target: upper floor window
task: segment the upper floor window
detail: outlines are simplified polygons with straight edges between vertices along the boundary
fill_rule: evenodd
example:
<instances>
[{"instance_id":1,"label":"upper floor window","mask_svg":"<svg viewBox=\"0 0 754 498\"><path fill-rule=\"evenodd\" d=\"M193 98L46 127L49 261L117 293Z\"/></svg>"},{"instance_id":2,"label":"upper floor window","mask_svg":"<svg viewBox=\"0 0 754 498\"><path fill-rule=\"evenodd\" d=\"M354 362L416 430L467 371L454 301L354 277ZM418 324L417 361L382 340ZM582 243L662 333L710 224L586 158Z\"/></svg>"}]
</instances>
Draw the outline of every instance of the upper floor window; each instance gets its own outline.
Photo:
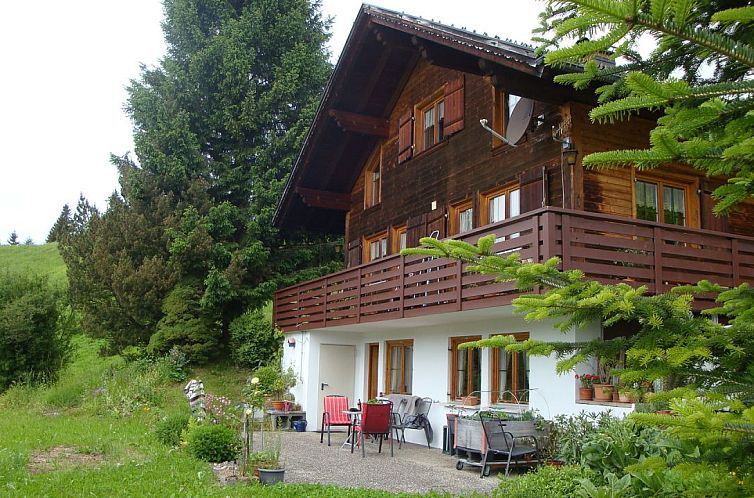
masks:
<instances>
[{"instance_id":1,"label":"upper floor window","mask_svg":"<svg viewBox=\"0 0 754 498\"><path fill-rule=\"evenodd\" d=\"M491 399L492 403L502 402L528 403L529 399L528 393L529 389L529 361L527 352L508 352L503 347L492 348L492 387ZM529 338L529 333L516 333L512 334L517 341L522 341Z\"/></svg>"},{"instance_id":2,"label":"upper floor window","mask_svg":"<svg viewBox=\"0 0 754 498\"><path fill-rule=\"evenodd\" d=\"M520 194L520 190L518 184L513 184L482 195L481 210L482 208L482 219L485 224L495 223L512 217L517 216L521 213Z\"/></svg>"},{"instance_id":3,"label":"upper floor window","mask_svg":"<svg viewBox=\"0 0 754 498\"><path fill-rule=\"evenodd\" d=\"M450 231L451 235L459 234L469 231L474 228L473 219L473 204L471 199L464 201L450 206Z\"/></svg>"},{"instance_id":4,"label":"upper floor window","mask_svg":"<svg viewBox=\"0 0 754 498\"><path fill-rule=\"evenodd\" d=\"M413 351L413 339L402 340L386 341L386 380L385 393L412 394Z\"/></svg>"},{"instance_id":5,"label":"upper floor window","mask_svg":"<svg viewBox=\"0 0 754 498\"><path fill-rule=\"evenodd\" d=\"M691 185L678 181L669 180L662 178L637 174L635 184L635 211L637 219L684 226L693 225L690 221Z\"/></svg>"},{"instance_id":6,"label":"upper floor window","mask_svg":"<svg viewBox=\"0 0 754 498\"><path fill-rule=\"evenodd\" d=\"M382 232L365 239L363 261L367 262L378 259L387 255L387 232Z\"/></svg>"},{"instance_id":7,"label":"upper floor window","mask_svg":"<svg viewBox=\"0 0 754 498\"><path fill-rule=\"evenodd\" d=\"M392 228L391 246L392 244L391 251L393 253L398 253L402 250L407 248L407 229L406 225L402 225L397 227Z\"/></svg>"},{"instance_id":8,"label":"upper floor window","mask_svg":"<svg viewBox=\"0 0 754 498\"><path fill-rule=\"evenodd\" d=\"M369 160L365 173L365 209L379 204L381 200L381 155L378 150Z\"/></svg>"},{"instance_id":9,"label":"upper floor window","mask_svg":"<svg viewBox=\"0 0 754 498\"><path fill-rule=\"evenodd\" d=\"M493 124L492 128L499 133L504 136L506 135L508 122L515 105L521 100L521 96L507 93L497 88L493 87ZM498 147L505 144L503 141L493 137L492 147Z\"/></svg>"},{"instance_id":10,"label":"upper floor window","mask_svg":"<svg viewBox=\"0 0 754 498\"><path fill-rule=\"evenodd\" d=\"M420 127L420 133L417 140L417 153L428 149L442 141L444 136L445 103L443 98L439 98L431 101L428 103L418 107L418 112Z\"/></svg>"},{"instance_id":11,"label":"upper floor window","mask_svg":"<svg viewBox=\"0 0 754 498\"><path fill-rule=\"evenodd\" d=\"M481 336L466 336L464 337L451 337L451 390L450 395L451 399L459 399L474 393L478 396L481 389L481 354L480 349L476 348L461 349L457 346L466 342L481 340Z\"/></svg>"}]
</instances>

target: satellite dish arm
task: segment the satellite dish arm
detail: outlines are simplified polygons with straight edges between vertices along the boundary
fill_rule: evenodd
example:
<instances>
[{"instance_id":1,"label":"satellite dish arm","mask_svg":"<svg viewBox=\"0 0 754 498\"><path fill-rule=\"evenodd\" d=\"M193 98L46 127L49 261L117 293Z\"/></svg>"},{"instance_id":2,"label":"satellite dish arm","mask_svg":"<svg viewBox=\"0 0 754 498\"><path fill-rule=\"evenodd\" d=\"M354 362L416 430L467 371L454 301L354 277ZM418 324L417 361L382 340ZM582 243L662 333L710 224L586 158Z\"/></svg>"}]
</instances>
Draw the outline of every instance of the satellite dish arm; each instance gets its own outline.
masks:
<instances>
[{"instance_id":1,"label":"satellite dish arm","mask_svg":"<svg viewBox=\"0 0 754 498\"><path fill-rule=\"evenodd\" d=\"M518 146L511 142L502 135L498 133L494 130L488 126L488 119L480 119L480 125L486 130L490 133L496 138L513 147L517 147Z\"/></svg>"}]
</instances>

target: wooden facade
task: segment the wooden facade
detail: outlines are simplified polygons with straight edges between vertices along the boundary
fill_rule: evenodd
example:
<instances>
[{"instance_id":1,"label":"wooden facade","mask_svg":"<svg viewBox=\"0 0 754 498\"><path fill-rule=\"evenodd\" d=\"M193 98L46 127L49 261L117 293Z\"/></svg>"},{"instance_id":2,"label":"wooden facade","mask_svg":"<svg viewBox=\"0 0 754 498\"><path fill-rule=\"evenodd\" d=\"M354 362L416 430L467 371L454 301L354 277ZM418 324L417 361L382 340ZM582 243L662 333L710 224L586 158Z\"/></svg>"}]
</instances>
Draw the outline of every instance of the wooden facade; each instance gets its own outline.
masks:
<instances>
[{"instance_id":1,"label":"wooden facade","mask_svg":"<svg viewBox=\"0 0 754 498\"><path fill-rule=\"evenodd\" d=\"M346 271L279 291L275 297L275 321L284 330L297 330L509 304L515 294L509 286L490 282L489 278L470 274L454 262L397 257L402 244L412 248L424 236L456 236L472 242L484 233L520 234L496 244L499 251L518 250L523 259L538 261L551 256L561 256L564 268L580 268L593 278L607 282L623 281L648 286L651 292L662 292L679 283L693 283L704 277L725 285L754 280L754 204L745 204L727 217L713 217L711 191L724 179L706 179L687 166L671 165L647 173L630 169L584 170L580 159L591 152L646 147L653 121L643 116L608 125L590 123L588 113L594 96L553 84L551 74L526 47L504 43L365 6L354 27L277 212L276 223L283 228L298 225L344 233ZM682 195L683 225L666 223L659 205L656 222L637 220L637 184L653 183L661 200L664 186ZM511 94L534 100L532 118L521 139L513 147L494 138L478 124L484 118L502 133L508 118L506 103ZM517 216L489 225L489 195L502 189L518 191ZM578 152L576 165L565 165L560 142L553 139L553 127L571 139Z\"/></svg>"}]
</instances>

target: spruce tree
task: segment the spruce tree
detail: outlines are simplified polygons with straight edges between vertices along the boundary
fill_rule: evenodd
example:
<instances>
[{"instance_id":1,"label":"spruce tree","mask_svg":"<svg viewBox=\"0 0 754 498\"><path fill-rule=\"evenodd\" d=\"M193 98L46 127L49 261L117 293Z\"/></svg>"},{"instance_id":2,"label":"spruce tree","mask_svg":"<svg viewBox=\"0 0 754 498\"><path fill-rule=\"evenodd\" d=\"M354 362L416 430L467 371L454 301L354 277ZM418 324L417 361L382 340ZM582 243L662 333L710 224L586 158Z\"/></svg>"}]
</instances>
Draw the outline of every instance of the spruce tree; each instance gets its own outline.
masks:
<instances>
[{"instance_id":1,"label":"spruce tree","mask_svg":"<svg viewBox=\"0 0 754 498\"><path fill-rule=\"evenodd\" d=\"M71 231L72 217L69 205L66 203L63 207L59 216L50 230L46 239L46 243L59 242L59 240Z\"/></svg>"},{"instance_id":2,"label":"spruce tree","mask_svg":"<svg viewBox=\"0 0 754 498\"><path fill-rule=\"evenodd\" d=\"M647 169L674 162L687 163L710 176L723 175L731 179L714 190L716 213L725 213L741 202L754 197L754 135L752 131L754 48L754 7L744 0L551 0L541 16L542 26L538 29L541 52L549 65L583 64L584 71L557 76L556 80L580 88L595 87L601 104L590 113L592 119L599 122L627 119L633 114L644 111L658 111L662 114L650 136L651 147L646 150L628 150L593 153L583 158L584 166L597 168L633 165L640 169ZM595 54L607 52L627 63L602 69L594 59ZM656 48L645 58L637 51L637 44L641 36L655 40Z\"/></svg>"},{"instance_id":3,"label":"spruce tree","mask_svg":"<svg viewBox=\"0 0 754 498\"><path fill-rule=\"evenodd\" d=\"M7 241L8 244L12 246L19 245L19 242L17 232L14 230L9 237Z\"/></svg>"},{"instance_id":4,"label":"spruce tree","mask_svg":"<svg viewBox=\"0 0 754 498\"><path fill-rule=\"evenodd\" d=\"M288 244L296 250L277 251L283 242L271 222L274 209L313 115L320 95L331 70L324 47L327 25L318 12L319 5L302 0L200 2L195 0L166 0L163 28L169 52L157 68L142 68L141 76L129 85L126 109L133 122L136 161L127 156L112 158L119 172L120 189L106 211L76 243L87 256L74 249L67 260L75 265L89 257L97 271L82 268L71 285L92 318L88 323L120 344L150 341L150 350L161 354L174 344L187 346L187 351L202 359L228 336L229 323L248 308L259 307L269 299L278 282L311 263L318 254L301 244ZM191 323L192 339L175 332L175 323ZM107 316L107 328L96 325L98 315ZM334 251L322 261L327 265L336 256Z\"/></svg>"}]
</instances>

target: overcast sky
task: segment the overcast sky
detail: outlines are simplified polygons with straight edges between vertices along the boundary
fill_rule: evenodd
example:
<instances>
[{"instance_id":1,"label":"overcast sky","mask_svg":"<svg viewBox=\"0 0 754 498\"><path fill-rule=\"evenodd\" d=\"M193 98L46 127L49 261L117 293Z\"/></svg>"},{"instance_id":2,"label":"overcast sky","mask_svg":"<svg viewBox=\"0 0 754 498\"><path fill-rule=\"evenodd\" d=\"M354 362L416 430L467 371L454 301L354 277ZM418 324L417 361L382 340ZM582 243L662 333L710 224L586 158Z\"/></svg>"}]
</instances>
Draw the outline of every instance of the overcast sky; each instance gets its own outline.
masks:
<instances>
[{"instance_id":1,"label":"overcast sky","mask_svg":"<svg viewBox=\"0 0 754 498\"><path fill-rule=\"evenodd\" d=\"M156 65L166 52L161 30L162 5L160 0L105 1L101 0L42 0L34 2L0 0L0 53L3 70L0 76L0 171L0 243L4 244L14 229L22 242L30 236L35 243L42 243L65 202L74 210L80 192L103 211L106 207L105 201L118 186L115 168L109 162L110 153L120 155L133 150L130 121L123 111L128 80L139 77L139 64ZM455 0L375 0L374 5L518 41L528 41L544 2L532 0L488 0L459 3ZM358 0L323 0L323 13L333 18L331 49L333 63L337 59L361 4Z\"/></svg>"}]
</instances>

